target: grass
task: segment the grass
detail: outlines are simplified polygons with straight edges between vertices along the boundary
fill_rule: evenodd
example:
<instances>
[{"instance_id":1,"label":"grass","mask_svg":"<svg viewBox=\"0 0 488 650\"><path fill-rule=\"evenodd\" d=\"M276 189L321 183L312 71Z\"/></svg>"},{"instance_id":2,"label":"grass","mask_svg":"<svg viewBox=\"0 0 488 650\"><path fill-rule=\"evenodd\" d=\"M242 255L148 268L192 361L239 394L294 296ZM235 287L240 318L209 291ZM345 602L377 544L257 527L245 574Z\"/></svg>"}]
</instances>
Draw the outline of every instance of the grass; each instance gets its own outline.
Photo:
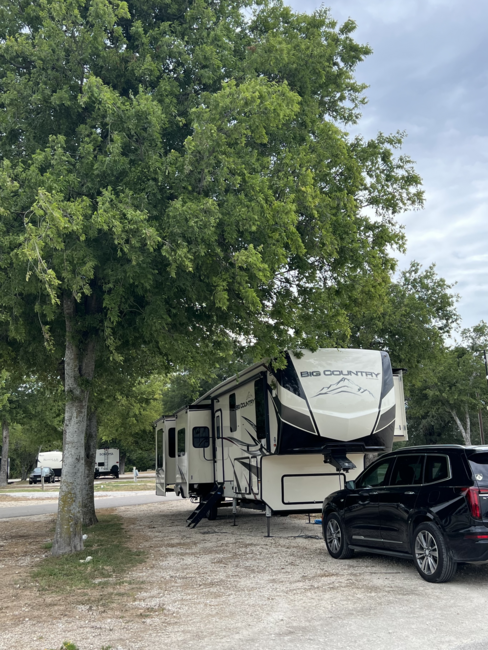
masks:
<instances>
[{"instance_id":1,"label":"grass","mask_svg":"<svg viewBox=\"0 0 488 650\"><path fill-rule=\"evenodd\" d=\"M149 479L147 480L139 480L135 484L133 480L115 481L110 480L101 484L95 484L94 489L95 492L115 491L122 491L155 490L155 479ZM28 493L35 492L42 492L42 488L31 486L24 484L18 484L18 488L14 483L14 485L0 489L0 495L4 494L7 495L11 492L15 492L20 491ZM44 492L56 492L59 490L60 484L57 483L53 485L46 485Z\"/></svg>"},{"instance_id":2,"label":"grass","mask_svg":"<svg viewBox=\"0 0 488 650\"><path fill-rule=\"evenodd\" d=\"M133 551L128 544L128 535L123 526L123 520L121 516L116 514L101 514L97 525L87 529L88 538L84 543L84 550L75 554L56 557L45 558L32 573L33 578L42 590L57 592L70 591L74 589L81 590L94 590L98 592L106 586L113 590L114 584L121 584L128 571L145 560L145 553L140 551ZM88 556L92 556L92 561L86 564L81 562Z\"/></svg>"}]
</instances>

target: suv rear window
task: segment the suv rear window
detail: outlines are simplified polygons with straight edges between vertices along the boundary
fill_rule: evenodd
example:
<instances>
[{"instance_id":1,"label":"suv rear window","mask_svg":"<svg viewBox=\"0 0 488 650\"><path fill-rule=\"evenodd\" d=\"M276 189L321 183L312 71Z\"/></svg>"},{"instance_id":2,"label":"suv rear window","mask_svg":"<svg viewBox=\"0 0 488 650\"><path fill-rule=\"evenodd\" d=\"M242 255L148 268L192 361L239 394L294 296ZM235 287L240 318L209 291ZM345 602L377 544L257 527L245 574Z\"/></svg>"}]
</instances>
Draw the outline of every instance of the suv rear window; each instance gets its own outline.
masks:
<instances>
[{"instance_id":1,"label":"suv rear window","mask_svg":"<svg viewBox=\"0 0 488 650\"><path fill-rule=\"evenodd\" d=\"M484 452L485 453L477 453L469 457L469 463L473 473L473 475L479 486L484 487L488 487L488 453Z\"/></svg>"},{"instance_id":2,"label":"suv rear window","mask_svg":"<svg viewBox=\"0 0 488 650\"><path fill-rule=\"evenodd\" d=\"M447 456L433 455L428 454L426 458L425 473L424 484L433 483L449 478L449 464Z\"/></svg>"}]
</instances>

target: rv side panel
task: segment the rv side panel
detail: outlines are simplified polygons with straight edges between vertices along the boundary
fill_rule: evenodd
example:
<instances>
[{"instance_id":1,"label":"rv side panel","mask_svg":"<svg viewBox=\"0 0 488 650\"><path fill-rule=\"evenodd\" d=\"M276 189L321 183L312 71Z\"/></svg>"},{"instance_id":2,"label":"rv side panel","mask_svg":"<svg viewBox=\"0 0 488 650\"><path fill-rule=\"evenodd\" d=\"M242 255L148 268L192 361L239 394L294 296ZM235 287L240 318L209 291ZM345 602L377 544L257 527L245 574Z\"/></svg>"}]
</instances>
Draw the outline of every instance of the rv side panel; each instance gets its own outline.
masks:
<instances>
[{"instance_id":1,"label":"rv side panel","mask_svg":"<svg viewBox=\"0 0 488 650\"><path fill-rule=\"evenodd\" d=\"M356 465L356 469L350 471L346 474L337 471L332 465L324 463L322 455L312 454L301 455L267 456L262 458L261 469L262 499L274 512L287 511L305 512L320 511L325 497L331 493L343 488L346 480L354 480L364 468L364 454L348 454L348 458Z\"/></svg>"}]
</instances>

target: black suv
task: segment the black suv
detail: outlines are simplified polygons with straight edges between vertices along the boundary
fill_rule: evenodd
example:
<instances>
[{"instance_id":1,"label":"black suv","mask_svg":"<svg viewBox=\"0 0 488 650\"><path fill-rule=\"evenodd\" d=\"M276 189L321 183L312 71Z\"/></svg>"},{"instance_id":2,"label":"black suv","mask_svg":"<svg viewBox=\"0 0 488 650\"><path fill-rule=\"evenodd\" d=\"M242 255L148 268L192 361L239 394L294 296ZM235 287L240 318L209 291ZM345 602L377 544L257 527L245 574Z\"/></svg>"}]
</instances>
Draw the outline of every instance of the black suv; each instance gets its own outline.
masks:
<instances>
[{"instance_id":1,"label":"black suv","mask_svg":"<svg viewBox=\"0 0 488 650\"><path fill-rule=\"evenodd\" d=\"M323 503L323 529L326 546L330 555L337 559L350 558L356 550L401 557L412 557L420 576L430 582L446 582L454 577L458 562L479 562L488 560L488 446L435 445L405 448L383 455L363 471L355 481L348 481L345 488L328 496Z\"/></svg>"}]
</instances>

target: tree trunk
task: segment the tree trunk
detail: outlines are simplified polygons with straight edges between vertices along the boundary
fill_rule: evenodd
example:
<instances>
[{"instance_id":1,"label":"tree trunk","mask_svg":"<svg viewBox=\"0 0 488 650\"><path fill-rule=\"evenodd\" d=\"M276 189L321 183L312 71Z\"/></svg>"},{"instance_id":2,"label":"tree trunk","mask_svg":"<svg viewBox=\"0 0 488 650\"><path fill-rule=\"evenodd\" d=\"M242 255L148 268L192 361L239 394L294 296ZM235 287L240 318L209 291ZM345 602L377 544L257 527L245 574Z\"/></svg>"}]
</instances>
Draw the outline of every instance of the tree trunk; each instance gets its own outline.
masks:
<instances>
[{"instance_id":1,"label":"tree trunk","mask_svg":"<svg viewBox=\"0 0 488 650\"><path fill-rule=\"evenodd\" d=\"M98 522L95 510L94 495L94 474L98 436L97 411L92 409L87 419L87 423L85 441L85 457L84 472L83 495L83 526L86 527L92 526Z\"/></svg>"},{"instance_id":2,"label":"tree trunk","mask_svg":"<svg viewBox=\"0 0 488 650\"><path fill-rule=\"evenodd\" d=\"M126 454L125 452L120 452L119 465L119 475L120 475L124 474L125 470Z\"/></svg>"},{"instance_id":3,"label":"tree trunk","mask_svg":"<svg viewBox=\"0 0 488 650\"><path fill-rule=\"evenodd\" d=\"M379 454L377 453L366 453L364 457L364 468L366 468L371 464L377 459Z\"/></svg>"},{"instance_id":4,"label":"tree trunk","mask_svg":"<svg viewBox=\"0 0 488 650\"><path fill-rule=\"evenodd\" d=\"M465 407L466 423L466 445L471 445L471 425L468 406Z\"/></svg>"},{"instance_id":5,"label":"tree trunk","mask_svg":"<svg viewBox=\"0 0 488 650\"><path fill-rule=\"evenodd\" d=\"M2 459L0 467L0 487L6 487L8 484L8 469L9 447L9 425L7 421L3 419L2 424Z\"/></svg>"},{"instance_id":6,"label":"tree trunk","mask_svg":"<svg viewBox=\"0 0 488 650\"><path fill-rule=\"evenodd\" d=\"M65 295L62 300L66 326L65 371L65 390L66 398L63 440L63 467L61 484L59 493L58 512L52 554L56 556L83 550L82 534L82 505L87 408L89 392L82 379L90 381L93 377L95 364L95 342L91 340L87 342L83 355L75 335L75 298L71 295Z\"/></svg>"},{"instance_id":7,"label":"tree trunk","mask_svg":"<svg viewBox=\"0 0 488 650\"><path fill-rule=\"evenodd\" d=\"M462 424L460 419L457 414L455 410L450 410L451 413L462 436L464 441L465 445L471 445L470 422L469 413L466 407L466 429Z\"/></svg>"}]
</instances>

